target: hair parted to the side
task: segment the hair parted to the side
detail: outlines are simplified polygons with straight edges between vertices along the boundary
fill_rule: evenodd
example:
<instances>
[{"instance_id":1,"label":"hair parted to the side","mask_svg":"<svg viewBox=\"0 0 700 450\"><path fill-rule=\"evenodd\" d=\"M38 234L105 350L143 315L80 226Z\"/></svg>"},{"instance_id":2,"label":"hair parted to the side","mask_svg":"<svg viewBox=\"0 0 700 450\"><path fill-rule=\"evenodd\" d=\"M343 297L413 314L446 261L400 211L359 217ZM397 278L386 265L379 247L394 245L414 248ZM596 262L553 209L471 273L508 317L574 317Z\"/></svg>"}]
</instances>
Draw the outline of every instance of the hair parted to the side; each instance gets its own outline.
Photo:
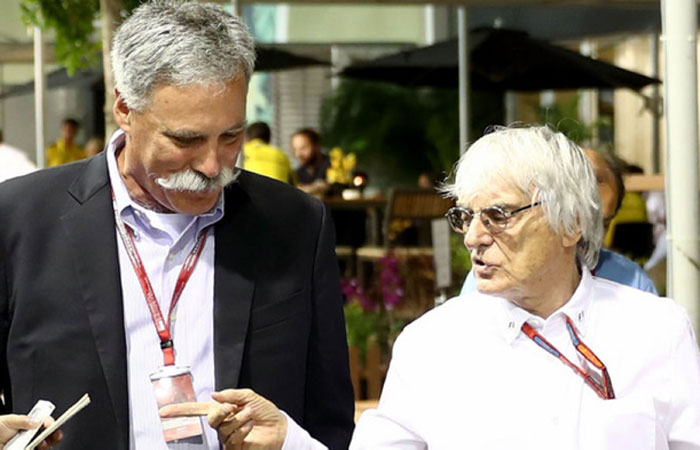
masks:
<instances>
[{"instance_id":1,"label":"hair parted to the side","mask_svg":"<svg viewBox=\"0 0 700 450\"><path fill-rule=\"evenodd\" d=\"M149 104L154 88L162 85L219 84L223 87L229 81L241 76L249 80L253 72L255 61L255 42L241 19L228 13L216 5L172 0L155 0L143 4L133 11L132 15L119 27L114 36L111 57L116 87L127 106L135 111L143 111Z\"/></svg>"},{"instance_id":2,"label":"hair parted to the side","mask_svg":"<svg viewBox=\"0 0 700 450\"><path fill-rule=\"evenodd\" d=\"M548 127L535 125L523 127L494 127L492 132L475 141L460 159L455 170L455 183L445 185L442 191L462 204L467 204L481 191L494 186L513 186L520 190L534 202L541 201L545 215L551 228L562 235L572 233L580 226L582 236L577 245L577 256L580 263L592 270L596 265L603 236L602 209L596 178L589 162L581 148L563 134Z\"/></svg>"}]
</instances>

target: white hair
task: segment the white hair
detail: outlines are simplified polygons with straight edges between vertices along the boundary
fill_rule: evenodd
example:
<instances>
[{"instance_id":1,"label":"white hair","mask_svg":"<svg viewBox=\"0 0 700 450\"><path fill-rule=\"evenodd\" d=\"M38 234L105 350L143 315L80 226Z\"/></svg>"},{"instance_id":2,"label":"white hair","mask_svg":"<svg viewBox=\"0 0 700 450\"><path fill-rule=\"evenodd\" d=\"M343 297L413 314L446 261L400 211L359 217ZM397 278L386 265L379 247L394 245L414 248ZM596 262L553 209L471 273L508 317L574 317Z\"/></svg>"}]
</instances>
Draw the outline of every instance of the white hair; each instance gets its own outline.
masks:
<instances>
[{"instance_id":1,"label":"white hair","mask_svg":"<svg viewBox=\"0 0 700 450\"><path fill-rule=\"evenodd\" d=\"M242 76L249 80L253 72L255 61L255 42L241 19L228 13L216 5L172 0L157 0L140 5L115 33L112 47L111 58L116 87L127 106L136 111L142 111L149 106L154 88L164 85L179 85L198 84L203 85L220 84L223 90L225 83Z\"/></svg>"},{"instance_id":2,"label":"white hair","mask_svg":"<svg viewBox=\"0 0 700 450\"><path fill-rule=\"evenodd\" d=\"M602 210L596 177L587 158L579 146L568 139L565 135L546 126L530 126L526 127L494 127L494 131L475 141L460 159L455 171L455 182L444 186L444 192L464 204L468 203L483 190L489 187L510 184L519 189L534 202L541 201L550 228L561 235L572 234L579 228L582 236L577 245L577 257L580 263L592 270L596 266L603 237Z\"/></svg>"}]
</instances>

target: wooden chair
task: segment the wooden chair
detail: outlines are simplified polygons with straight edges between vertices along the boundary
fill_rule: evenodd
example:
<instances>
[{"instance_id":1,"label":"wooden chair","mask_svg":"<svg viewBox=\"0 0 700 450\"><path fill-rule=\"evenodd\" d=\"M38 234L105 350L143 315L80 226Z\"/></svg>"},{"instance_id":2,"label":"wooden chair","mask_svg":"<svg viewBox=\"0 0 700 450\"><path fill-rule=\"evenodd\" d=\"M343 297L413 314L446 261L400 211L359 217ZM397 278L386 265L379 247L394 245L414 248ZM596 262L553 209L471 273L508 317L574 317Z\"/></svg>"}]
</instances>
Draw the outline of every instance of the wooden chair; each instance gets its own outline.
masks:
<instances>
[{"instance_id":1,"label":"wooden chair","mask_svg":"<svg viewBox=\"0 0 700 450\"><path fill-rule=\"evenodd\" d=\"M365 264L373 263L385 257L391 250L398 256L410 257L419 256L433 256L433 250L431 240L431 219L442 217L453 204L452 199L447 199L431 189L394 189L390 193L383 221L383 245L379 246L369 245L360 247L356 251L357 270L360 283L366 286L366 279Z\"/></svg>"},{"instance_id":2,"label":"wooden chair","mask_svg":"<svg viewBox=\"0 0 700 450\"><path fill-rule=\"evenodd\" d=\"M355 260L355 248L351 246L345 245L337 245L335 248L336 257L343 270L342 271L342 275L347 278L352 278L355 274L355 269L356 265Z\"/></svg>"}]
</instances>

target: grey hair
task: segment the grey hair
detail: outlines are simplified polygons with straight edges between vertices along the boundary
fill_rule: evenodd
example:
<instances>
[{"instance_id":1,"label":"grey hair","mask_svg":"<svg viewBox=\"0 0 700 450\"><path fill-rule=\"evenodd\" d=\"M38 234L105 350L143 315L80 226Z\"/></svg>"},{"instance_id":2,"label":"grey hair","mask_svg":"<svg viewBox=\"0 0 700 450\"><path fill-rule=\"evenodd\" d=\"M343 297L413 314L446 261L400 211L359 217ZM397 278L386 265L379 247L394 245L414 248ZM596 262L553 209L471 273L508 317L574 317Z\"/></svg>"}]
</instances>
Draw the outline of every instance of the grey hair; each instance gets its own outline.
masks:
<instances>
[{"instance_id":1,"label":"grey hair","mask_svg":"<svg viewBox=\"0 0 700 450\"><path fill-rule=\"evenodd\" d=\"M112 47L111 58L116 87L127 107L142 112L150 103L153 90L161 85L173 85L182 86L190 84L211 85L220 84L223 90L225 83L242 76L249 80L253 72L255 61L255 46L253 38L240 18L228 13L216 5L193 2L189 3L175 0L157 0L140 5L115 33Z\"/></svg>"},{"instance_id":2,"label":"grey hair","mask_svg":"<svg viewBox=\"0 0 700 450\"><path fill-rule=\"evenodd\" d=\"M592 270L596 266L603 237L602 209L596 178L590 163L580 147L568 139L565 135L546 126L529 126L516 128L494 127L494 131L477 140L460 159L455 170L455 182L444 186L443 191L449 196L457 199L458 203L467 204L485 188L506 183L514 185L534 202L541 201L550 228L561 235L572 234L579 226L582 236L576 246L578 262Z\"/></svg>"}]
</instances>

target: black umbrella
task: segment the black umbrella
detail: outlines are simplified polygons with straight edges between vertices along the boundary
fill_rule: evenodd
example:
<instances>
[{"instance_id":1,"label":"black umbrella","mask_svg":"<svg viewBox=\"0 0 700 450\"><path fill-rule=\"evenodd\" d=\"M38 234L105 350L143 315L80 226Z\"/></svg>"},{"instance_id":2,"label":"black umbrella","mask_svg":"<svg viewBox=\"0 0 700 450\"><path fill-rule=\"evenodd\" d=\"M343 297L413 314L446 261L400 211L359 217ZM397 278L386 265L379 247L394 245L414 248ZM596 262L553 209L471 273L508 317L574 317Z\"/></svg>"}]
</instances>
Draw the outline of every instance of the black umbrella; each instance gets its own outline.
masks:
<instances>
[{"instance_id":1,"label":"black umbrella","mask_svg":"<svg viewBox=\"0 0 700 450\"><path fill-rule=\"evenodd\" d=\"M257 44L256 49L257 57L254 71L277 71L319 65L329 65L328 62L265 45ZM73 76L68 75L67 70L63 68L57 69L47 74L47 88L51 89L74 86L79 87L93 87L102 88L102 68L100 64L99 68L93 69L78 70ZM1 99L34 92L34 80L17 85L0 94Z\"/></svg>"},{"instance_id":2,"label":"black umbrella","mask_svg":"<svg viewBox=\"0 0 700 450\"><path fill-rule=\"evenodd\" d=\"M277 71L303 67L324 65L328 67L329 63L315 58L294 53L267 45L262 45L258 44L256 49L257 55L255 67L255 71Z\"/></svg>"},{"instance_id":3,"label":"black umbrella","mask_svg":"<svg viewBox=\"0 0 700 450\"><path fill-rule=\"evenodd\" d=\"M470 32L469 44L471 89L502 91L508 90L523 91L535 91L547 89L612 88L625 87L638 90L645 86L660 81L580 54L576 52L531 37L525 32L503 29L481 28ZM429 46L409 50L348 66L339 75L359 79L391 82L411 86L426 86L456 88L458 84L458 40L450 40Z\"/></svg>"}]
</instances>

